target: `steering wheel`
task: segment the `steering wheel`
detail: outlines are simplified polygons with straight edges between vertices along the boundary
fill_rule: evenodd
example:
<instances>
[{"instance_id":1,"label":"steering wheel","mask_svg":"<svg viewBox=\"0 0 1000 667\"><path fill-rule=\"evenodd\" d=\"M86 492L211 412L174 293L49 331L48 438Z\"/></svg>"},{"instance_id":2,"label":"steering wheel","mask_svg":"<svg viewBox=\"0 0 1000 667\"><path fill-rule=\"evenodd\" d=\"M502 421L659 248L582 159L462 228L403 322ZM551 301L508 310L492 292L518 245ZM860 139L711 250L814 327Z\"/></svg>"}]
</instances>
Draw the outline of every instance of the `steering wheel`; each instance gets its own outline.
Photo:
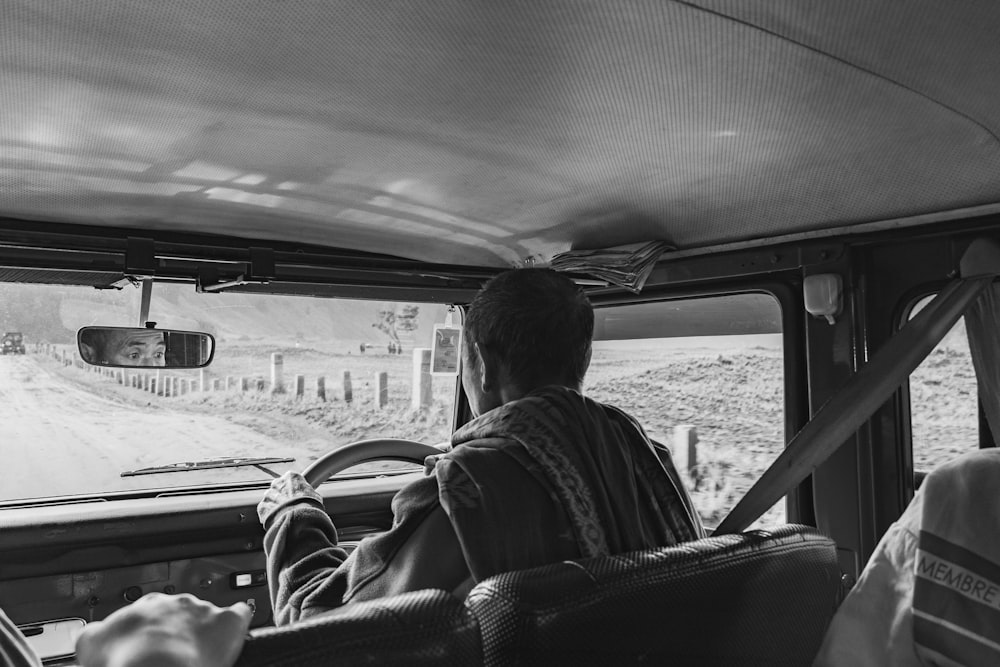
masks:
<instances>
[{"instance_id":1,"label":"steering wheel","mask_svg":"<svg viewBox=\"0 0 1000 667\"><path fill-rule=\"evenodd\" d=\"M302 475L314 488L333 475L355 465L378 460L392 460L408 462L423 465L426 456L443 454L442 450L419 442L402 439L378 438L353 442L326 453L306 468Z\"/></svg>"}]
</instances>

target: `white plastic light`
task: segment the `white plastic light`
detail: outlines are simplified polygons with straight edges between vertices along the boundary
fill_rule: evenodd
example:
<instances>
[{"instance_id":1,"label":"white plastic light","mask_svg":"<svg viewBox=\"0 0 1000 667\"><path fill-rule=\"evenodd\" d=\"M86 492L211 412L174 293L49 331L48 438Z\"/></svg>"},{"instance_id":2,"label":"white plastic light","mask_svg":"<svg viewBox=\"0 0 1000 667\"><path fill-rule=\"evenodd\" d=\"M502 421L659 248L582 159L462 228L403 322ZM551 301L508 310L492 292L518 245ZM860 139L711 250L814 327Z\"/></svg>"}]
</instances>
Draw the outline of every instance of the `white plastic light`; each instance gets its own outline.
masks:
<instances>
[{"instance_id":1,"label":"white plastic light","mask_svg":"<svg viewBox=\"0 0 1000 667\"><path fill-rule=\"evenodd\" d=\"M842 277L838 274L830 273L806 276L803 284L804 300L804 305L807 312L814 317L823 317L832 325L835 321L835 316L841 312L842 306Z\"/></svg>"}]
</instances>

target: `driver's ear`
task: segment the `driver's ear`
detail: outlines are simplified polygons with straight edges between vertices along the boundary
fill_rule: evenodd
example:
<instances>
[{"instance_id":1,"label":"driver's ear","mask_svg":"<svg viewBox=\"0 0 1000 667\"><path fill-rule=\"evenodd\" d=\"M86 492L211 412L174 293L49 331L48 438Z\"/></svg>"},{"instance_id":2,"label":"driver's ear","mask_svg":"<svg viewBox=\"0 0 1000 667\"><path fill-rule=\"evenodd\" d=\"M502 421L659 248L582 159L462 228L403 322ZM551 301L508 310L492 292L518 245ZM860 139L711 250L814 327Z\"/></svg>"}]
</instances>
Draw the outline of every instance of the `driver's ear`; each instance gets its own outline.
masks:
<instances>
[{"instance_id":1,"label":"driver's ear","mask_svg":"<svg viewBox=\"0 0 1000 667\"><path fill-rule=\"evenodd\" d=\"M481 348L478 343L474 343L474 351L476 355L480 371L479 377L482 391L485 393L491 392L497 385L500 368L499 361L493 353L487 348Z\"/></svg>"},{"instance_id":2,"label":"driver's ear","mask_svg":"<svg viewBox=\"0 0 1000 667\"><path fill-rule=\"evenodd\" d=\"M80 347L85 360L89 363L100 363L97 357L97 352L95 347L80 340Z\"/></svg>"}]
</instances>

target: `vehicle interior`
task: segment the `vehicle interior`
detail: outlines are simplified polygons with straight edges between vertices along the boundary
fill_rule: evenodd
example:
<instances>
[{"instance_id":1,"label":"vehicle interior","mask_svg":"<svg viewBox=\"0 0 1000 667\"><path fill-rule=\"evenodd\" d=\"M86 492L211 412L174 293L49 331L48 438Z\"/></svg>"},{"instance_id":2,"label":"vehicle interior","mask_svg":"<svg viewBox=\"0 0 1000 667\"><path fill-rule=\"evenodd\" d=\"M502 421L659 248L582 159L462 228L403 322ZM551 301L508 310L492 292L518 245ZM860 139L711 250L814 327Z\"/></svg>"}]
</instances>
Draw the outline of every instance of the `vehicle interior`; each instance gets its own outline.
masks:
<instances>
[{"instance_id":1,"label":"vehicle interior","mask_svg":"<svg viewBox=\"0 0 1000 667\"><path fill-rule=\"evenodd\" d=\"M513 2L264 0L256 3L2 0L0 24L0 332L17 332L22 351L0 357L0 440L6 474L0 488L0 605L49 665L74 665L74 633L150 592L189 593L223 606L249 600L255 616L239 665L364 664L625 664L673 658L684 664L809 664L840 601L929 471L963 453L995 446L998 362L995 329L975 334L963 316L993 293L1000 260L1000 4L847 0L798 3L646 0ZM424 474L421 461L472 416L450 352L470 299L492 276L512 268L552 266L574 279L595 307L595 343L584 393L634 414L652 438L668 447L711 537L697 543L504 574L479 583L464 600L433 589L345 607L329 617L277 629L271 612L257 505L274 476L308 470L347 548L390 528L394 493ZM110 349L117 331L130 333L125 357Z\"/></svg>"}]
</instances>

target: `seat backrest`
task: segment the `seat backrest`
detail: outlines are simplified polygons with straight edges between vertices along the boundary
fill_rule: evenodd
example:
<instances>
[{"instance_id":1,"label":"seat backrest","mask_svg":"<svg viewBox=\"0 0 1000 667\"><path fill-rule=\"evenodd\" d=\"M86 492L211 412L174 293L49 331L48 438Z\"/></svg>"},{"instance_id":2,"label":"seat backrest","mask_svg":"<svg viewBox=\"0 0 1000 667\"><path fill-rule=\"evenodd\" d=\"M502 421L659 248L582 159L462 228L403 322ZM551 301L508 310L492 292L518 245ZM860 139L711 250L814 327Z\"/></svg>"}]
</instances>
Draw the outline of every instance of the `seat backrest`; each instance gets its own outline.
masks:
<instances>
[{"instance_id":1,"label":"seat backrest","mask_svg":"<svg viewBox=\"0 0 1000 667\"><path fill-rule=\"evenodd\" d=\"M237 667L297 667L373 665L481 665L483 661L480 634L476 620L457 598L442 590L422 590L380 599L352 604L315 618L278 628L253 629L237 662Z\"/></svg>"},{"instance_id":2,"label":"seat backrest","mask_svg":"<svg viewBox=\"0 0 1000 667\"><path fill-rule=\"evenodd\" d=\"M465 602L480 621L486 665L596 664L809 665L815 656L839 598L841 576L834 543L811 528L790 525L774 530L712 537L678 546L561 563L494 576L477 584Z\"/></svg>"}]
</instances>

